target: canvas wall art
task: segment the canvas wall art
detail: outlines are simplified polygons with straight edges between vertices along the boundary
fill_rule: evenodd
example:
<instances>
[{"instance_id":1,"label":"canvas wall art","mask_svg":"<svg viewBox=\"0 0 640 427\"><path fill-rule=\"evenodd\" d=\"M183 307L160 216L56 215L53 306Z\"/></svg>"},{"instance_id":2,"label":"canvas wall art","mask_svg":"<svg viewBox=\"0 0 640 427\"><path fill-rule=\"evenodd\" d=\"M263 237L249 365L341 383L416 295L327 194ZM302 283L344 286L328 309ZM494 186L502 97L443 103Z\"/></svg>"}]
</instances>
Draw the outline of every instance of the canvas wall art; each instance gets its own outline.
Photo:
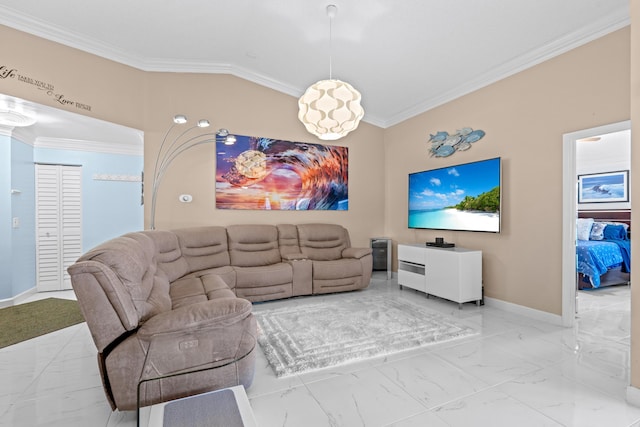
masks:
<instances>
[{"instance_id":1,"label":"canvas wall art","mask_svg":"<svg viewBox=\"0 0 640 427\"><path fill-rule=\"evenodd\" d=\"M629 173L628 169L623 171L578 175L578 203L594 203L629 202L629 183L628 179Z\"/></svg>"},{"instance_id":2,"label":"canvas wall art","mask_svg":"<svg viewBox=\"0 0 640 427\"><path fill-rule=\"evenodd\" d=\"M236 142L232 145L225 145L223 140L216 143L216 209L287 210L348 210L348 148L346 147L287 141L267 138L236 135Z\"/></svg>"}]
</instances>

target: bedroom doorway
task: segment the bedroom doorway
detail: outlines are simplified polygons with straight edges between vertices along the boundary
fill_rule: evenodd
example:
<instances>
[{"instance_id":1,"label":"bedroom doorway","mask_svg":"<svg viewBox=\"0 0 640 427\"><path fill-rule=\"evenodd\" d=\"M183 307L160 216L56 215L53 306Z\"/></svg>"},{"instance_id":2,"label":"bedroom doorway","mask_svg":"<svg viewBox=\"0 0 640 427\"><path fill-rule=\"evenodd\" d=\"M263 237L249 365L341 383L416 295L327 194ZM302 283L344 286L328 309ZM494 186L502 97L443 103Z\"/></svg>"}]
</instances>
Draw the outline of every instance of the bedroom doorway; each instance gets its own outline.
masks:
<instances>
[{"instance_id":1,"label":"bedroom doorway","mask_svg":"<svg viewBox=\"0 0 640 427\"><path fill-rule=\"evenodd\" d=\"M576 178L578 174L577 163L577 148L578 140L593 139L603 135L626 131L630 131L631 121L625 121L566 134L563 137L563 215L562 252L563 256L562 265L562 322L564 326L570 327L574 325L578 297L576 267L576 226L578 214L578 206L577 202L578 186Z\"/></svg>"}]
</instances>

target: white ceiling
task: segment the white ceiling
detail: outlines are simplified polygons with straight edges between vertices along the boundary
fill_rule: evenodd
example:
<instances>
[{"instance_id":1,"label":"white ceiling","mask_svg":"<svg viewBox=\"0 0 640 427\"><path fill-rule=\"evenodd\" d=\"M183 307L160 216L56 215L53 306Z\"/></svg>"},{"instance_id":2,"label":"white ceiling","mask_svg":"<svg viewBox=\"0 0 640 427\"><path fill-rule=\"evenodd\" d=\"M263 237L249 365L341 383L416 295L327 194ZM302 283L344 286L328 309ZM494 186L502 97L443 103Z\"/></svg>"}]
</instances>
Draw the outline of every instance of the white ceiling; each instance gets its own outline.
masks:
<instances>
[{"instance_id":1,"label":"white ceiling","mask_svg":"<svg viewBox=\"0 0 640 427\"><path fill-rule=\"evenodd\" d=\"M597 136L576 141L576 170L578 174L602 172L606 172L630 169L631 129L625 130Z\"/></svg>"},{"instance_id":2,"label":"white ceiling","mask_svg":"<svg viewBox=\"0 0 640 427\"><path fill-rule=\"evenodd\" d=\"M35 117L36 123L32 126L9 128L12 135L25 142L37 147L88 151L118 154L138 155L142 156L144 149L144 135L141 130L135 129L71 112L27 101L14 97L0 94L0 117L4 112L11 111L27 117ZM0 135L5 127L0 124Z\"/></svg>"},{"instance_id":3,"label":"white ceiling","mask_svg":"<svg viewBox=\"0 0 640 427\"><path fill-rule=\"evenodd\" d=\"M203 72L232 74L297 97L312 83L329 77L329 20L325 9L328 4L337 4L338 12L332 23L332 77L349 82L362 93L366 121L378 126L387 127L562 53L629 24L629 0L329 0L325 1L243 0L162 0L121 0L99 1L75 0L0 0L0 23L147 71Z\"/></svg>"}]
</instances>

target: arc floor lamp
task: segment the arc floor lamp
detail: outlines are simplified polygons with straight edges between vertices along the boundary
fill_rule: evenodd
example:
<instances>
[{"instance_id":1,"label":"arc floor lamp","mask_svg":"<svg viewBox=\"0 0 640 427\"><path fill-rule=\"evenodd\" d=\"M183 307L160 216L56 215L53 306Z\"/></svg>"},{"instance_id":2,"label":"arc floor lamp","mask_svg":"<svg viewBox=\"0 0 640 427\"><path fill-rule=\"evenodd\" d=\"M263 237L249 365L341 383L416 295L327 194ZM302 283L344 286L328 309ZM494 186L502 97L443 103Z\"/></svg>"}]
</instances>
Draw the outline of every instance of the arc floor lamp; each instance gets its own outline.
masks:
<instances>
[{"instance_id":1,"label":"arc floor lamp","mask_svg":"<svg viewBox=\"0 0 640 427\"><path fill-rule=\"evenodd\" d=\"M203 133L191 136L193 130L206 128L210 126L209 120L203 119L198 120L196 124L176 135L170 143L170 135L175 127L181 125L186 124L188 120L185 115L179 114L173 117L173 122L166 132L164 136L155 160L151 182L152 189L151 200L151 209L150 228L155 230L155 224L156 202L158 192L163 176L173 161L183 153L192 148L200 145L222 141L227 145L233 145L236 140L235 136L229 133L228 129L220 129L214 133Z\"/></svg>"}]
</instances>

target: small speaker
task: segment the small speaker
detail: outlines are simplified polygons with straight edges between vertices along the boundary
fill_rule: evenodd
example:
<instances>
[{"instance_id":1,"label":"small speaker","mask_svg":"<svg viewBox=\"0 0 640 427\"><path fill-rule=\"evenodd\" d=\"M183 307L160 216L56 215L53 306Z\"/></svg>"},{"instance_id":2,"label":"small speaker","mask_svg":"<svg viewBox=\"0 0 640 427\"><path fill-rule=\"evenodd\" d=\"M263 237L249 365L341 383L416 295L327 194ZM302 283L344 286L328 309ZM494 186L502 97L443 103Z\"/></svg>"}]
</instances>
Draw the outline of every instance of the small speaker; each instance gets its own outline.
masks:
<instances>
[{"instance_id":1,"label":"small speaker","mask_svg":"<svg viewBox=\"0 0 640 427\"><path fill-rule=\"evenodd\" d=\"M436 237L435 239L435 243L438 245L440 245L444 244L444 238L442 237Z\"/></svg>"}]
</instances>

